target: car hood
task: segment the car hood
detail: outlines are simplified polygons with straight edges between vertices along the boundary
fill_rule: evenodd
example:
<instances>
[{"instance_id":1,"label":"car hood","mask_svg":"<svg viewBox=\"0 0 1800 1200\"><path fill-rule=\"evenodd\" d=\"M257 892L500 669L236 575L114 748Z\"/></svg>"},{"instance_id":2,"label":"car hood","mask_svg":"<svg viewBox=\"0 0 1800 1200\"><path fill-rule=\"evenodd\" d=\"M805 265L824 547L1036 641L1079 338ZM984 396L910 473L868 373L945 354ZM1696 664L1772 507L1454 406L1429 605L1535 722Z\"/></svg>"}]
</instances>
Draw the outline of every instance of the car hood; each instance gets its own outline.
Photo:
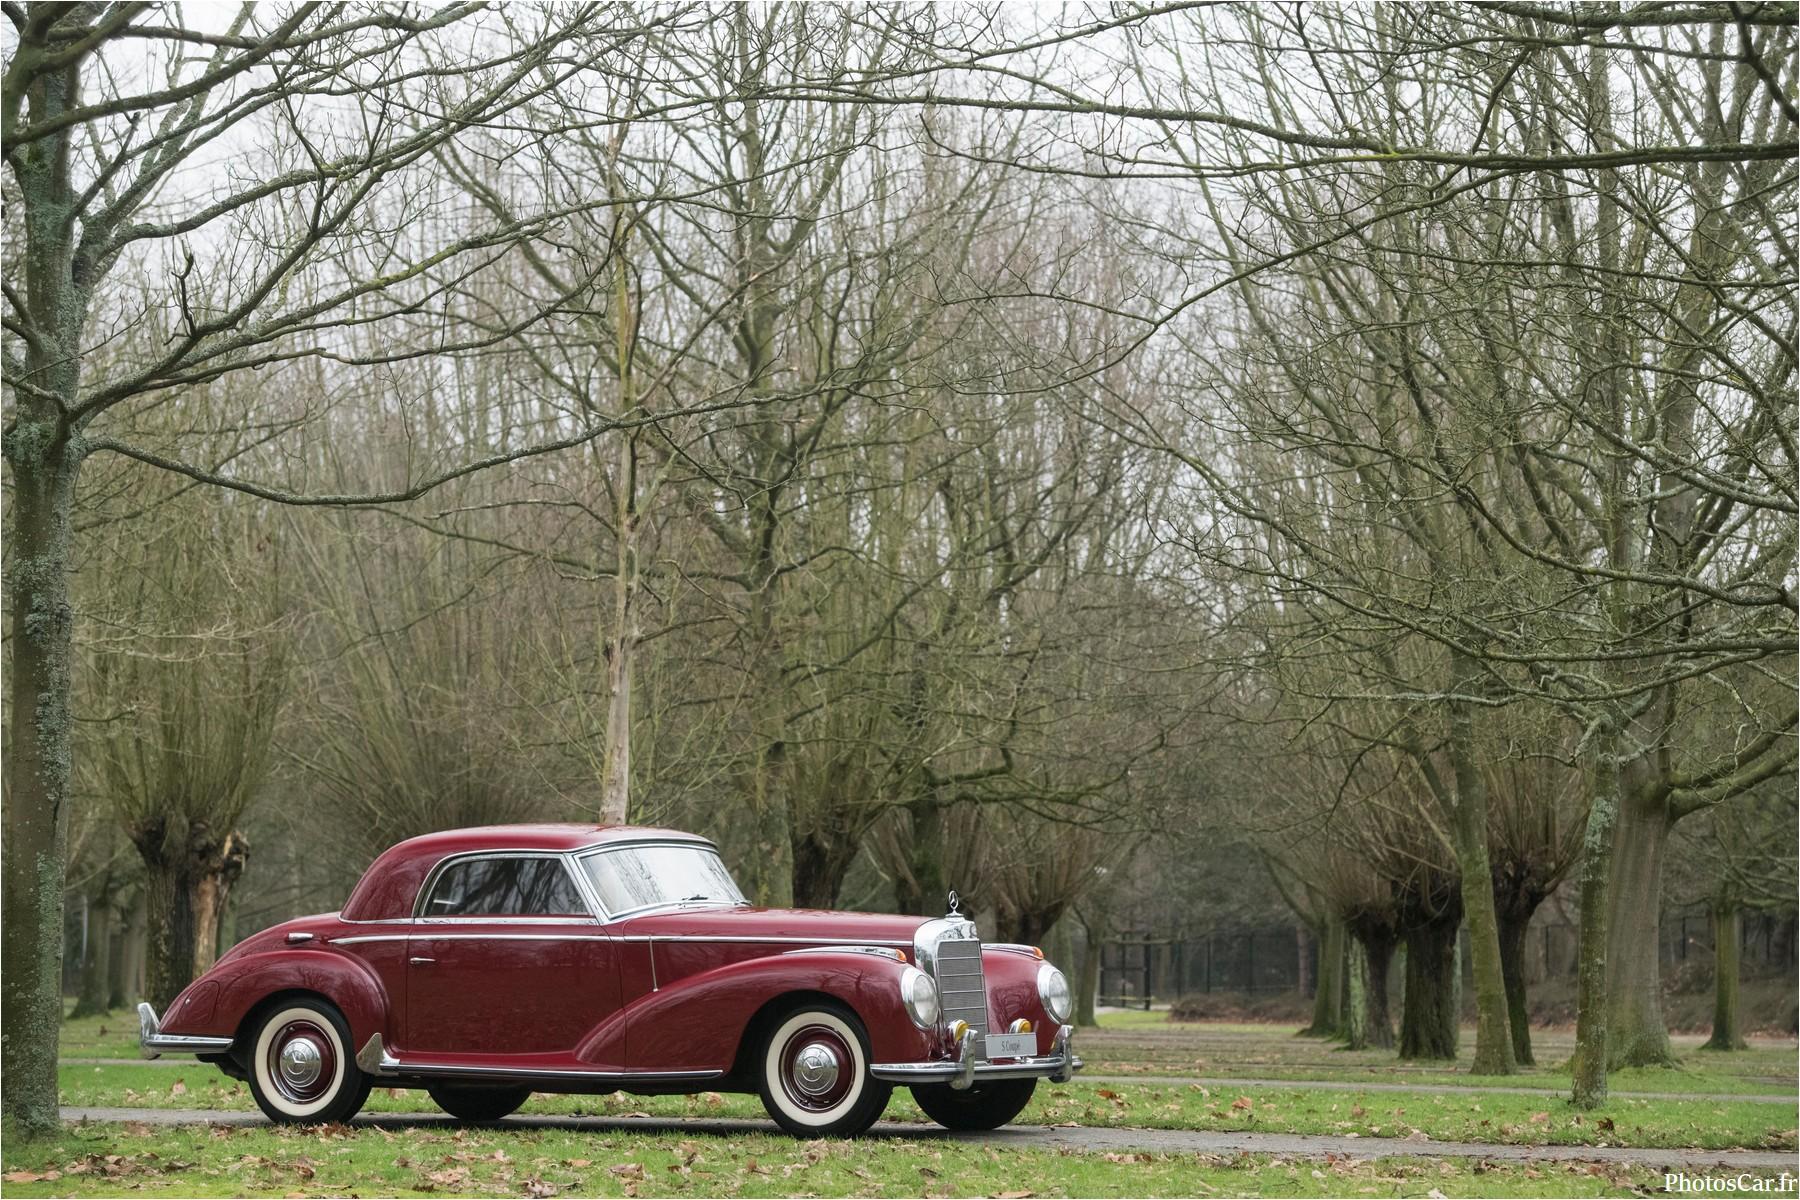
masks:
<instances>
[{"instance_id":1,"label":"car hood","mask_svg":"<svg viewBox=\"0 0 1800 1200\"><path fill-rule=\"evenodd\" d=\"M620 929L623 933L661 937L704 938L815 942L819 944L890 944L910 948L915 932L927 918L889 914L747 907L727 908L712 907L662 911L627 920Z\"/></svg>"}]
</instances>

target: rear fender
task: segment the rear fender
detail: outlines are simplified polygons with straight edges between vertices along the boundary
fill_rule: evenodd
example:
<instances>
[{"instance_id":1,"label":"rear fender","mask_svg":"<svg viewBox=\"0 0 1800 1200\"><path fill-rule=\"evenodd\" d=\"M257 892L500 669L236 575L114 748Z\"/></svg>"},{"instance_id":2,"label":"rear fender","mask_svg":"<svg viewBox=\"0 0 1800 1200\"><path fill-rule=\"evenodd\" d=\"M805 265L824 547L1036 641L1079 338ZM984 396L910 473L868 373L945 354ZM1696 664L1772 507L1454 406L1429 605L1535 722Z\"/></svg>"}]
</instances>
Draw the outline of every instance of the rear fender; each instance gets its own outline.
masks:
<instances>
[{"instance_id":1,"label":"rear fender","mask_svg":"<svg viewBox=\"0 0 1800 1200\"><path fill-rule=\"evenodd\" d=\"M701 1070L731 1071L747 1033L757 1015L785 1007L778 1002L791 995L797 1005L809 994L827 997L849 1008L864 1024L874 1062L920 1061L934 1056L936 1035L917 1029L904 1009L899 986L906 964L867 953L811 951L750 959L686 977L643 996L597 1027L581 1045L577 1056L589 1062L625 1062L634 1070L676 1071Z\"/></svg>"},{"instance_id":2,"label":"rear fender","mask_svg":"<svg viewBox=\"0 0 1800 1200\"><path fill-rule=\"evenodd\" d=\"M182 992L161 1019L162 1031L172 1034L237 1037L251 1013L268 997L286 993L312 993L329 1001L341 1011L349 1024L354 1045L359 1047L378 1031L391 1040L391 1031L387 1028L388 998L378 978L358 959L333 950L295 948L248 954L221 962Z\"/></svg>"}]
</instances>

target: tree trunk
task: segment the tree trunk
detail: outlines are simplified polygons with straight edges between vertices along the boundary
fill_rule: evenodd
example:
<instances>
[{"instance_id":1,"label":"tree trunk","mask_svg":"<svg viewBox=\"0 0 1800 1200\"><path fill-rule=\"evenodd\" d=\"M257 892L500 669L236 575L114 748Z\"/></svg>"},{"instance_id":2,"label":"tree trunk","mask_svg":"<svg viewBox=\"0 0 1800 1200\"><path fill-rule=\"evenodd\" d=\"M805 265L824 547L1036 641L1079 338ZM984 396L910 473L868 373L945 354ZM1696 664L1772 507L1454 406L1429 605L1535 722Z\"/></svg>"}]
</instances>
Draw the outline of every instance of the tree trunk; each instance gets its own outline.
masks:
<instances>
[{"instance_id":1,"label":"tree trunk","mask_svg":"<svg viewBox=\"0 0 1800 1200\"><path fill-rule=\"evenodd\" d=\"M896 908L903 914L936 915L943 913L947 895L942 862L942 817L940 807L930 798L921 798L907 805L912 828L908 849L908 872L895 874Z\"/></svg>"},{"instance_id":2,"label":"tree trunk","mask_svg":"<svg viewBox=\"0 0 1800 1200\"><path fill-rule=\"evenodd\" d=\"M1519 1065L1533 1065L1535 1061L1531 1040L1528 997L1525 976L1525 943L1531 917L1530 911L1521 918L1517 912L1502 909L1500 913L1500 949L1514 1059Z\"/></svg>"},{"instance_id":3,"label":"tree trunk","mask_svg":"<svg viewBox=\"0 0 1800 1200\"><path fill-rule=\"evenodd\" d=\"M1082 955L1078 988L1076 1022L1079 1026L1088 1028L1097 1027L1097 999L1100 977L1102 942L1099 931L1096 926L1083 922Z\"/></svg>"},{"instance_id":4,"label":"tree trunk","mask_svg":"<svg viewBox=\"0 0 1800 1200\"><path fill-rule=\"evenodd\" d=\"M1720 902L1713 910L1712 917L1715 958L1715 1012L1711 1036L1704 1046L1707 1050L1733 1051L1748 1049L1741 1032L1738 996L1742 929L1741 912L1728 902Z\"/></svg>"},{"instance_id":5,"label":"tree trunk","mask_svg":"<svg viewBox=\"0 0 1800 1200\"><path fill-rule=\"evenodd\" d=\"M195 939L192 971L194 978L209 970L216 961L220 949L221 931L232 887L241 875L247 858L248 844L240 832L231 831L217 857L193 882L193 899Z\"/></svg>"},{"instance_id":6,"label":"tree trunk","mask_svg":"<svg viewBox=\"0 0 1800 1200\"><path fill-rule=\"evenodd\" d=\"M1452 756L1456 797L1450 814L1455 852L1460 871L1463 914L1468 926L1477 1012L1476 1048L1470 1071L1479 1075L1505 1075L1514 1071L1513 1056L1487 832L1489 802L1485 778L1473 757L1474 731L1468 703L1460 699L1451 700ZM1470 688L1478 677L1471 665L1458 661L1457 689Z\"/></svg>"},{"instance_id":7,"label":"tree trunk","mask_svg":"<svg viewBox=\"0 0 1800 1200\"><path fill-rule=\"evenodd\" d=\"M604 651L607 662L608 702L605 751L602 763L599 824L618 825L628 823L630 802L632 698L636 636L633 597L635 583L629 579L627 561L635 561L635 550L621 547L619 575L615 582L614 634L606 641Z\"/></svg>"},{"instance_id":8,"label":"tree trunk","mask_svg":"<svg viewBox=\"0 0 1800 1200\"><path fill-rule=\"evenodd\" d=\"M799 907L828 909L836 905L845 878L854 862L858 847L846 838L815 831L803 835L796 831L793 837L792 854L793 867L792 890L794 904Z\"/></svg>"},{"instance_id":9,"label":"tree trunk","mask_svg":"<svg viewBox=\"0 0 1800 1200\"><path fill-rule=\"evenodd\" d=\"M8 743L5 749L6 794L0 828L0 1075L5 1078L2 1109L29 1134L58 1130L57 1047L62 1011L61 989L64 883L71 760L70 715L72 613L68 591L72 498L76 470L64 432L53 420L25 411L5 435L4 454L12 469L12 527L8 541L12 615Z\"/></svg>"},{"instance_id":10,"label":"tree trunk","mask_svg":"<svg viewBox=\"0 0 1800 1200\"><path fill-rule=\"evenodd\" d=\"M235 830L215 844L201 828L194 833L185 852L178 846L149 851L139 842L145 861L144 899L147 920L146 973L145 989L149 1002L161 1014L183 989L216 959L219 920L231 887L242 871L248 846Z\"/></svg>"},{"instance_id":11,"label":"tree trunk","mask_svg":"<svg viewBox=\"0 0 1800 1200\"><path fill-rule=\"evenodd\" d=\"M1346 936L1343 922L1329 918L1321 940L1313 1012L1311 1024L1299 1032L1301 1036L1338 1037L1343 1032L1342 1005L1344 989L1344 964L1346 956Z\"/></svg>"},{"instance_id":12,"label":"tree trunk","mask_svg":"<svg viewBox=\"0 0 1800 1200\"><path fill-rule=\"evenodd\" d=\"M1407 932L1404 983L1399 1040L1400 1059L1454 1059L1457 1051L1458 1023L1455 1002L1457 987L1457 945L1460 917L1453 912L1416 926Z\"/></svg>"},{"instance_id":13,"label":"tree trunk","mask_svg":"<svg viewBox=\"0 0 1800 1200\"><path fill-rule=\"evenodd\" d=\"M1353 930L1362 964L1364 1007L1361 1041L1367 1048L1390 1049L1395 1043L1389 1000L1390 970L1396 942L1391 933L1370 931L1357 933Z\"/></svg>"},{"instance_id":14,"label":"tree trunk","mask_svg":"<svg viewBox=\"0 0 1800 1200\"><path fill-rule=\"evenodd\" d=\"M111 969L113 965L113 931L116 915L109 901L110 888L103 882L89 902L88 939L87 950L81 973L77 1001L69 1016L74 1018L105 1014L108 1010L112 989Z\"/></svg>"},{"instance_id":15,"label":"tree trunk","mask_svg":"<svg viewBox=\"0 0 1800 1200\"><path fill-rule=\"evenodd\" d=\"M116 905L112 910L113 931L111 940L108 971L109 988L105 1007L109 1011L132 1007L133 982L131 974L133 958L132 949L134 932L132 926L132 912Z\"/></svg>"},{"instance_id":16,"label":"tree trunk","mask_svg":"<svg viewBox=\"0 0 1800 1200\"><path fill-rule=\"evenodd\" d=\"M1607 899L1607 1063L1609 1069L1674 1062L1661 1007L1662 982L1659 958L1662 863L1673 823L1666 805L1652 788L1638 787L1621 797L1613 846L1612 871Z\"/></svg>"},{"instance_id":17,"label":"tree trunk","mask_svg":"<svg viewBox=\"0 0 1800 1200\"><path fill-rule=\"evenodd\" d=\"M996 907L995 941L1041 947L1065 910L1066 904L1059 902L1047 906L1021 907L1003 899ZM1179 979L1175 985L1179 991Z\"/></svg>"},{"instance_id":18,"label":"tree trunk","mask_svg":"<svg viewBox=\"0 0 1800 1200\"><path fill-rule=\"evenodd\" d=\"M1620 775L1616 754L1619 739L1616 731L1601 731L1592 752L1593 780L1584 842L1580 892L1576 1046L1571 1062L1573 1105L1590 1109L1603 1104L1607 1097L1607 1027L1608 1023L1607 914L1614 831L1618 811Z\"/></svg>"},{"instance_id":19,"label":"tree trunk","mask_svg":"<svg viewBox=\"0 0 1800 1200\"><path fill-rule=\"evenodd\" d=\"M1346 1050L1360 1050L1367 1048L1368 1021L1367 976L1365 955L1361 943L1351 937L1347 942L1347 960L1345 978L1346 1001L1344 1007L1343 1033Z\"/></svg>"},{"instance_id":20,"label":"tree trunk","mask_svg":"<svg viewBox=\"0 0 1800 1200\"><path fill-rule=\"evenodd\" d=\"M149 993L144 986L144 966L149 956L149 919L144 908L144 890L141 886L133 895L130 909L126 910L119 950L119 980L112 1007L134 1007Z\"/></svg>"}]
</instances>

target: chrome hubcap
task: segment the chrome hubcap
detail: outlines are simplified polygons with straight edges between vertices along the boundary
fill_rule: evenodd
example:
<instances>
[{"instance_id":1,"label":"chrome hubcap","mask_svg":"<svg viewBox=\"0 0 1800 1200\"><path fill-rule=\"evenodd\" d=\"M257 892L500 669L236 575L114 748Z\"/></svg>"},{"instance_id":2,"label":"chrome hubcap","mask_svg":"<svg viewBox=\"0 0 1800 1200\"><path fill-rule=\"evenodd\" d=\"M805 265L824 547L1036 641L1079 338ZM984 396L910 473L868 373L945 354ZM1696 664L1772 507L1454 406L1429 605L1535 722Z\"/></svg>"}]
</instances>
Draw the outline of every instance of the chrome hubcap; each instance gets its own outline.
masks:
<instances>
[{"instance_id":1,"label":"chrome hubcap","mask_svg":"<svg viewBox=\"0 0 1800 1200\"><path fill-rule=\"evenodd\" d=\"M320 1046L309 1037L297 1037L285 1044L280 1051L279 1066L283 1079L295 1089L306 1089L318 1080L322 1071L324 1058Z\"/></svg>"},{"instance_id":2,"label":"chrome hubcap","mask_svg":"<svg viewBox=\"0 0 1800 1200\"><path fill-rule=\"evenodd\" d=\"M836 1086L840 1070L840 1064L836 1052L829 1046L816 1042L807 1045L800 1050L794 1061L793 1075L796 1087L807 1096L823 1096Z\"/></svg>"}]
</instances>

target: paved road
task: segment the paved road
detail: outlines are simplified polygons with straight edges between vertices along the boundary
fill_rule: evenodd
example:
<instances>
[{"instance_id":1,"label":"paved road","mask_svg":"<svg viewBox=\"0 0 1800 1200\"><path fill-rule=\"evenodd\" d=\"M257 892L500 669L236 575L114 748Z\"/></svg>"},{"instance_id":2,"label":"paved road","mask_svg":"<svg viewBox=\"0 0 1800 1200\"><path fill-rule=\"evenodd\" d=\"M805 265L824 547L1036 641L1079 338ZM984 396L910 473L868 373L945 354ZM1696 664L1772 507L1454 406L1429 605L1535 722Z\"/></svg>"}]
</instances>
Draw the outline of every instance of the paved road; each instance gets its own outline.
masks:
<instances>
[{"instance_id":1,"label":"paved road","mask_svg":"<svg viewBox=\"0 0 1800 1200\"><path fill-rule=\"evenodd\" d=\"M1010 1126L990 1133L960 1134L925 1125L881 1122L874 1127L874 1135L921 1140L971 1140L1002 1148L1225 1154L1250 1153L1303 1157L1349 1157L1365 1159L1393 1156L1461 1157L1506 1162L1576 1161L1621 1163L1650 1168L1717 1168L1731 1171L1796 1169L1796 1155L1790 1152L1666 1150L1613 1147L1523 1146L1381 1138L1079 1127ZM572 1130L617 1131L686 1136L765 1134L776 1132L773 1123L748 1120L517 1116L502 1121L502 1126ZM261 1114L169 1109L64 1107L64 1121L133 1122L162 1126L193 1123L244 1125L264 1123ZM437 1114L383 1114L358 1117L355 1124L387 1128L455 1125L453 1119Z\"/></svg>"},{"instance_id":2,"label":"paved road","mask_svg":"<svg viewBox=\"0 0 1800 1200\"><path fill-rule=\"evenodd\" d=\"M1566 1098L1568 1088L1463 1085L1373 1081L1369 1082L1138 1074L1126 1075L1083 1073L1076 1078L1084 1083L1177 1086L1196 1085L1223 1090L1235 1088L1276 1088L1337 1091L1412 1092L1449 1094L1502 1092L1510 1094ZM1615 1090L1608 1093L1614 1098L1652 1100L1711 1100L1779 1104L1794 1108L1800 1101L1795 1093L1731 1093ZM71 1065L105 1066L144 1065L193 1068L195 1064L192 1058L171 1057L153 1060L138 1058L64 1058L59 1061Z\"/></svg>"}]
</instances>

